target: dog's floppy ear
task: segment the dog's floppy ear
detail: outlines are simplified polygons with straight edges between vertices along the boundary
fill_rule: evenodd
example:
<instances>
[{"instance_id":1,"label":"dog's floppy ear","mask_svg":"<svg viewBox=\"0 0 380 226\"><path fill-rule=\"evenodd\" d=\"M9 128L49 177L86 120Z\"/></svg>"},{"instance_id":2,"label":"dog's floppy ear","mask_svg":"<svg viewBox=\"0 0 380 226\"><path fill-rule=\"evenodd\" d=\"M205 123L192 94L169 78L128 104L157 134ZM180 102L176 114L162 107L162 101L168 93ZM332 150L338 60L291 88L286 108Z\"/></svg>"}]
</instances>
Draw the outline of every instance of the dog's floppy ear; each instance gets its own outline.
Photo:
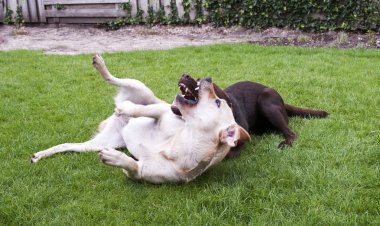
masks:
<instances>
[{"instance_id":1,"label":"dog's floppy ear","mask_svg":"<svg viewBox=\"0 0 380 226\"><path fill-rule=\"evenodd\" d=\"M220 142L226 144L231 147L235 147L237 144L239 140L244 141L251 141L251 140L250 136L247 131L238 125L237 124L233 124L229 126L221 131L220 132L219 134Z\"/></svg>"},{"instance_id":2,"label":"dog's floppy ear","mask_svg":"<svg viewBox=\"0 0 380 226\"><path fill-rule=\"evenodd\" d=\"M232 104L231 100L227 94L219 87L214 83L213 84L214 90L216 95L217 95L218 98L226 100L226 101L230 108L232 108Z\"/></svg>"}]
</instances>

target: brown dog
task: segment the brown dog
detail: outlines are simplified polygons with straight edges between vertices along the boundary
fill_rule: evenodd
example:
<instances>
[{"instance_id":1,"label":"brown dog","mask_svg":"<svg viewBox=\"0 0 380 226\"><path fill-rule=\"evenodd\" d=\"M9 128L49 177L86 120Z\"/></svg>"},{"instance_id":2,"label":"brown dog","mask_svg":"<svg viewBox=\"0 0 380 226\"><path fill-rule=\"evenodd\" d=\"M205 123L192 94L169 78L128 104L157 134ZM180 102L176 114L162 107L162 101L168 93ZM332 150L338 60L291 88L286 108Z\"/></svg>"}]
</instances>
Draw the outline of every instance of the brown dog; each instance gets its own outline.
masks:
<instances>
[{"instance_id":1,"label":"brown dog","mask_svg":"<svg viewBox=\"0 0 380 226\"><path fill-rule=\"evenodd\" d=\"M292 145L297 136L288 126L288 117L297 116L305 118L324 118L328 116L327 112L319 110L309 109L293 106L286 104L278 93L273 89L254 82L245 81L236 83L228 87L224 90L221 89L213 82L215 92L219 98L224 99L232 109L236 122L247 131L252 134L261 134L273 130L281 132L285 138L278 146L281 149ZM187 98L196 100L198 96L197 85L197 81L187 74L183 74L178 83L183 95ZM239 142L236 147L231 149L228 155L229 157L238 156L246 142ZM174 109L172 109L175 114L180 114Z\"/></svg>"}]
</instances>

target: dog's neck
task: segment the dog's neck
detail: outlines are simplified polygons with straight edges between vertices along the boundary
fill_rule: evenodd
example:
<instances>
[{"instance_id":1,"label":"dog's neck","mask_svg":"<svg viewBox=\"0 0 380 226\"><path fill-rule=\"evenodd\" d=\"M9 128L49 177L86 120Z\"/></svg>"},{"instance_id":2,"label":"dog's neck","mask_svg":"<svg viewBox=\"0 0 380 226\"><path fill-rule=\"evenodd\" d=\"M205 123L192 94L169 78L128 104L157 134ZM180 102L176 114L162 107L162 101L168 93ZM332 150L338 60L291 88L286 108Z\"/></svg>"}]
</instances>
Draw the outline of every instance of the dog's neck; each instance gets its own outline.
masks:
<instances>
[{"instance_id":1,"label":"dog's neck","mask_svg":"<svg viewBox=\"0 0 380 226\"><path fill-rule=\"evenodd\" d=\"M174 163L179 172L188 172L192 171L191 174L195 174L194 169L195 168L200 165L207 165L205 166L201 166L202 170L206 169L212 159L216 156L219 158L223 159L229 150L228 146L220 144L217 134L207 133L199 133L199 129L197 129L190 127L192 128L184 128L180 133L176 135L170 148L166 150L161 152L161 155L168 160L173 161L173 165Z\"/></svg>"}]
</instances>

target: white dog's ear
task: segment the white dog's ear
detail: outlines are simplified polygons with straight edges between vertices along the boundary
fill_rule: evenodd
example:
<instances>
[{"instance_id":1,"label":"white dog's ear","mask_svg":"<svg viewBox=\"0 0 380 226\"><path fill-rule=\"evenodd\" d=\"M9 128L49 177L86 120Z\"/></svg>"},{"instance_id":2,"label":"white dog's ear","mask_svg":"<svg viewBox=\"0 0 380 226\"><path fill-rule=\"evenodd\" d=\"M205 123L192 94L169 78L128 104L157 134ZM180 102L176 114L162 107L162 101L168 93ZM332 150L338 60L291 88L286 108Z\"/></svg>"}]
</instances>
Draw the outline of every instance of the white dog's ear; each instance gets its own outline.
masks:
<instances>
[{"instance_id":1,"label":"white dog's ear","mask_svg":"<svg viewBox=\"0 0 380 226\"><path fill-rule=\"evenodd\" d=\"M249 133L244 129L238 125L237 124L233 124L229 126L221 131L220 132L219 134L220 142L226 144L231 147L235 147L237 144L239 140L244 141L251 141L251 139Z\"/></svg>"}]
</instances>

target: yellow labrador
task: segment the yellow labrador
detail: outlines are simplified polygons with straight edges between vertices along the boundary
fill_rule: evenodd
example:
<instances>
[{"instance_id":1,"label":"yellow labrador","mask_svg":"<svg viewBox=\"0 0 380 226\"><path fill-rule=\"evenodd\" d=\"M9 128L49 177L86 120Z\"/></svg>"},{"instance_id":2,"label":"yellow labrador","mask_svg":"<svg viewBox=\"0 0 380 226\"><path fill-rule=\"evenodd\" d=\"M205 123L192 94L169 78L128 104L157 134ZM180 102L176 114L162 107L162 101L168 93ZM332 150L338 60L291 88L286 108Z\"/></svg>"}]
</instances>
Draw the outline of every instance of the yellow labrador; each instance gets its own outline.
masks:
<instances>
[{"instance_id":1,"label":"yellow labrador","mask_svg":"<svg viewBox=\"0 0 380 226\"><path fill-rule=\"evenodd\" d=\"M100 151L100 159L106 164L122 168L124 173L132 179L148 181L152 183L187 182L192 180L204 172L207 168L222 161L232 147L236 146L239 140L250 140L249 134L236 123L231 109L225 100L218 98L213 87L211 79L203 79L199 81L198 96L195 101L178 94L171 105L156 97L151 90L138 80L130 79L119 79L110 74L101 56L97 55L93 57L93 64L107 82L120 88L115 100L115 113L101 123L98 132L93 139L83 143L69 143L57 145L46 150L35 153L31 160L34 164L42 158L56 153L68 151ZM128 156L124 153L113 148L126 147L134 158ZM176 115L171 111L179 111L182 115Z\"/></svg>"}]
</instances>

